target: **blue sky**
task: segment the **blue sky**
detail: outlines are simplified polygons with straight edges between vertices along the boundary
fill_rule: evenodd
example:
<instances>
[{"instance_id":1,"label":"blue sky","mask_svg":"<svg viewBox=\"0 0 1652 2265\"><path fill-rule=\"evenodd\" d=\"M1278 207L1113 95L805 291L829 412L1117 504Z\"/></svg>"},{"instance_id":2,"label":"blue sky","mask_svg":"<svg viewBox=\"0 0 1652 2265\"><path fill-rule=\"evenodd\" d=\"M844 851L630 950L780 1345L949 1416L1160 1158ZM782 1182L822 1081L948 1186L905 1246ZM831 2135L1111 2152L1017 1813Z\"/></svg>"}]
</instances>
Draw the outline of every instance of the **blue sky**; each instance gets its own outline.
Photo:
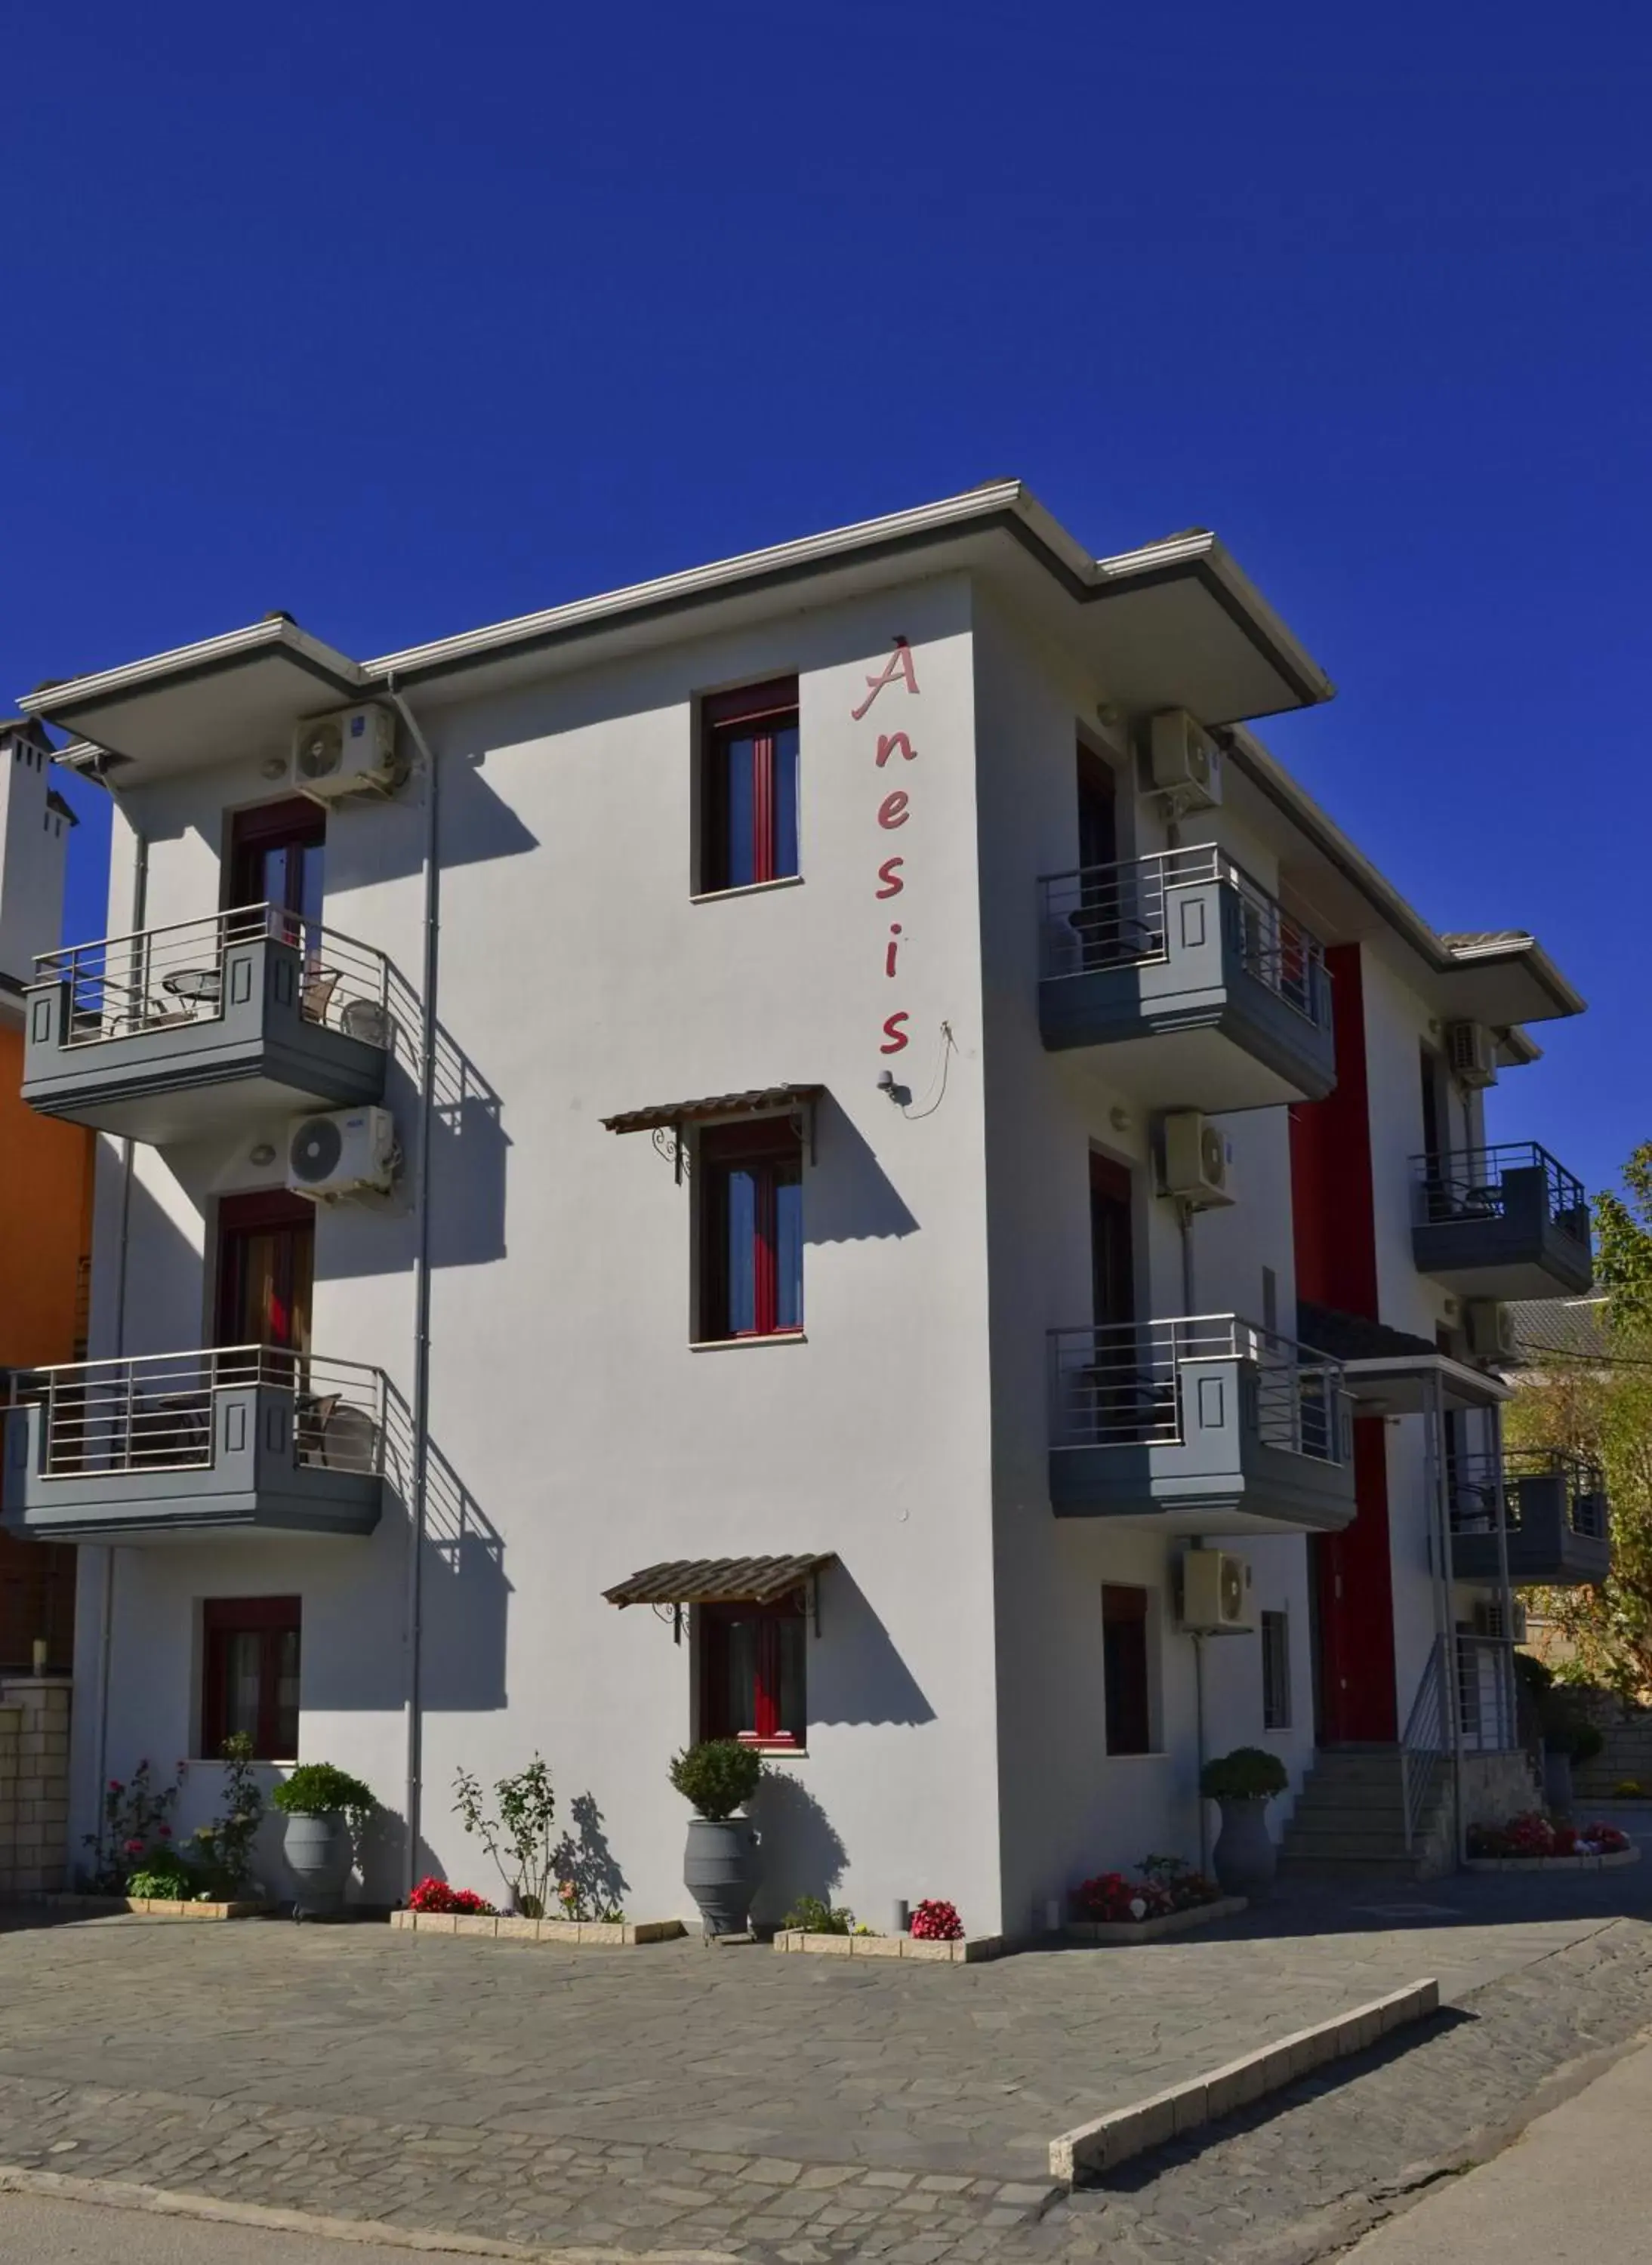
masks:
<instances>
[{"instance_id":1,"label":"blue sky","mask_svg":"<svg viewBox=\"0 0 1652 2265\"><path fill-rule=\"evenodd\" d=\"M1342 688L1331 707L1263 727L1281 755L1437 926L1532 926L1592 1003L1584 1022L1539 1032L1550 1056L1496 1096L1496 1130L1543 1140L1597 1186L1652 1125L1641 696L1648 642L1648 346L1652 345L1652 33L1644 8L1210 6L881 4L435 8L420 0L266 17L190 4L141 12L91 4L16 12L0 52L11 88L0 259L10 319L0 374L7 564L0 587L0 695L237 625L277 605L353 653L372 652L1015 473L1095 551L1212 524ZM96 812L78 837L73 931L99 932Z\"/></svg>"}]
</instances>

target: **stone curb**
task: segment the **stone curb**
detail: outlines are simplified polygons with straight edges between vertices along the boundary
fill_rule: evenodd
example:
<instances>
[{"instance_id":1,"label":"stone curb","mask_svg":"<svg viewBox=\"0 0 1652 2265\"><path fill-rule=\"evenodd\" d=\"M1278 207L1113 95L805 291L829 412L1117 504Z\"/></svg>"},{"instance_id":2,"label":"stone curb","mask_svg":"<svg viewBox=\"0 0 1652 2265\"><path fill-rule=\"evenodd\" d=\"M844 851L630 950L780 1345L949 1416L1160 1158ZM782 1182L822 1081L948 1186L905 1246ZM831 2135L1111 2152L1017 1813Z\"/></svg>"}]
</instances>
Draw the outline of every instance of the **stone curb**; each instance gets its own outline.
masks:
<instances>
[{"instance_id":1,"label":"stone curb","mask_svg":"<svg viewBox=\"0 0 1652 2265\"><path fill-rule=\"evenodd\" d=\"M1628 1867L1640 1861L1641 1850L1633 1848L1595 1854L1526 1858L1465 1858L1462 1868L1472 1873L1514 1873L1541 1876L1564 1871L1592 1871Z\"/></svg>"},{"instance_id":2,"label":"stone curb","mask_svg":"<svg viewBox=\"0 0 1652 2265\"><path fill-rule=\"evenodd\" d=\"M18 2193L122 2210L302 2234L353 2245L402 2248L414 2254L462 2256L510 2261L510 2265L637 2265L637 2252L593 2246L551 2247L493 2240L460 2232L418 2228L375 2220L344 2219L294 2210L231 2202L127 2181L88 2178L0 2166L0 2193ZM690 2249L651 2249L646 2253L648 2265L733 2265L733 2252Z\"/></svg>"},{"instance_id":3,"label":"stone curb","mask_svg":"<svg viewBox=\"0 0 1652 2265\"><path fill-rule=\"evenodd\" d=\"M782 1929L774 1937L772 1948L780 1953L921 1961L952 1964L979 1963L1007 1955L1003 1936L963 1937L954 1941L917 1940L906 1935L873 1936L840 1935Z\"/></svg>"},{"instance_id":4,"label":"stone curb","mask_svg":"<svg viewBox=\"0 0 1652 2265\"><path fill-rule=\"evenodd\" d=\"M233 1920L266 1915L275 1908L273 1903L258 1898L226 1902L200 1902L59 1892L27 1892L0 1896L0 1904L52 1909L88 1917L128 1914L184 1920Z\"/></svg>"},{"instance_id":5,"label":"stone curb","mask_svg":"<svg viewBox=\"0 0 1652 2265\"><path fill-rule=\"evenodd\" d=\"M1050 2174L1069 2186L1095 2178L1144 2152L1250 2104L1335 2059L1362 2051L1394 2029L1428 2017L1439 2009L1438 1980L1428 1977L1308 2028L1292 2034L1188 2083L1158 2093L1064 2133L1050 2143Z\"/></svg>"},{"instance_id":6,"label":"stone curb","mask_svg":"<svg viewBox=\"0 0 1652 2265\"><path fill-rule=\"evenodd\" d=\"M474 1939L570 1947L637 1947L683 1938L687 1931L680 1919L644 1922L581 1922L487 1914L425 1913L399 1908L389 1915L392 1930L422 1935L463 1936Z\"/></svg>"},{"instance_id":7,"label":"stone curb","mask_svg":"<svg viewBox=\"0 0 1652 2265\"><path fill-rule=\"evenodd\" d=\"M1249 1906L1245 1897L1227 1897L1200 1905L1141 1921L1107 1922L1070 1921L1061 1929L1065 1940L1091 1945L1134 1945L1146 1943L1207 1926L1245 1911Z\"/></svg>"}]
</instances>

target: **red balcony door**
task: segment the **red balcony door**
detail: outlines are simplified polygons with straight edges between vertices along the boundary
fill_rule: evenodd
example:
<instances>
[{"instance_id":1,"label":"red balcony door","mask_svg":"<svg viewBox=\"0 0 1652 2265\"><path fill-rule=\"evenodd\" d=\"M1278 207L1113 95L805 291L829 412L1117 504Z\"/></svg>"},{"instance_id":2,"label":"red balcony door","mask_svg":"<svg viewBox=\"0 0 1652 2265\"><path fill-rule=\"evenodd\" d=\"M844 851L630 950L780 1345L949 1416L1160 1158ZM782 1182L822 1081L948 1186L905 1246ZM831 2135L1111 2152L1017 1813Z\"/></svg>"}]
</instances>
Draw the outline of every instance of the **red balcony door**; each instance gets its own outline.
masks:
<instances>
[{"instance_id":1,"label":"red balcony door","mask_svg":"<svg viewBox=\"0 0 1652 2265\"><path fill-rule=\"evenodd\" d=\"M1132 1322L1135 1315L1132 1176L1128 1169L1092 1150L1089 1159L1091 1261L1094 1321L1097 1327Z\"/></svg>"},{"instance_id":2,"label":"red balcony door","mask_svg":"<svg viewBox=\"0 0 1652 2265\"><path fill-rule=\"evenodd\" d=\"M216 1341L220 1346L259 1345L301 1354L309 1351L314 1272L315 1205L283 1190L225 1198L220 1205L218 1225Z\"/></svg>"},{"instance_id":3,"label":"red balcony door","mask_svg":"<svg viewBox=\"0 0 1652 2265\"><path fill-rule=\"evenodd\" d=\"M302 930L320 924L326 816L321 807L301 796L235 814L225 873L226 908L266 904L294 915L295 926Z\"/></svg>"}]
</instances>

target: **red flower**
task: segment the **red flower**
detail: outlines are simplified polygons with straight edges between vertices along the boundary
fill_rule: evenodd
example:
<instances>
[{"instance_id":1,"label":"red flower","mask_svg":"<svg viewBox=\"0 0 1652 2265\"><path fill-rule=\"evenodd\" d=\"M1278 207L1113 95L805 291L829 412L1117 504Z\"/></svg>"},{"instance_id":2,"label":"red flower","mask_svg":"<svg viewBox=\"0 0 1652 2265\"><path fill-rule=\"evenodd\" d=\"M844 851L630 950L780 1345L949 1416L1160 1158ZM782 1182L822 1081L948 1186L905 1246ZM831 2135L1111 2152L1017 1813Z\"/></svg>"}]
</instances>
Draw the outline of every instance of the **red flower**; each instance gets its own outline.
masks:
<instances>
[{"instance_id":1,"label":"red flower","mask_svg":"<svg viewBox=\"0 0 1652 2265\"><path fill-rule=\"evenodd\" d=\"M123 1789L122 1783L120 1780L111 1779L108 1782L108 1791L118 1795Z\"/></svg>"},{"instance_id":2,"label":"red flower","mask_svg":"<svg viewBox=\"0 0 1652 2265\"><path fill-rule=\"evenodd\" d=\"M474 1915L493 1915L494 1907L474 1890L455 1889L433 1875L429 1875L417 1884L409 1896L409 1908L416 1912Z\"/></svg>"},{"instance_id":3,"label":"red flower","mask_svg":"<svg viewBox=\"0 0 1652 2265\"><path fill-rule=\"evenodd\" d=\"M164 1840L171 1838L171 1828L166 1823L162 1823L156 1827L157 1836Z\"/></svg>"},{"instance_id":4,"label":"red flower","mask_svg":"<svg viewBox=\"0 0 1652 2265\"><path fill-rule=\"evenodd\" d=\"M142 1855L144 1852L145 1844L141 1838L134 1838L127 1840L124 1845L125 1852L130 1855Z\"/></svg>"},{"instance_id":5,"label":"red flower","mask_svg":"<svg viewBox=\"0 0 1652 2265\"><path fill-rule=\"evenodd\" d=\"M956 1941L963 1938L964 1930L956 1907L944 1899L927 1898L920 1902L911 1916L910 1931L912 1939L924 1941Z\"/></svg>"}]
</instances>

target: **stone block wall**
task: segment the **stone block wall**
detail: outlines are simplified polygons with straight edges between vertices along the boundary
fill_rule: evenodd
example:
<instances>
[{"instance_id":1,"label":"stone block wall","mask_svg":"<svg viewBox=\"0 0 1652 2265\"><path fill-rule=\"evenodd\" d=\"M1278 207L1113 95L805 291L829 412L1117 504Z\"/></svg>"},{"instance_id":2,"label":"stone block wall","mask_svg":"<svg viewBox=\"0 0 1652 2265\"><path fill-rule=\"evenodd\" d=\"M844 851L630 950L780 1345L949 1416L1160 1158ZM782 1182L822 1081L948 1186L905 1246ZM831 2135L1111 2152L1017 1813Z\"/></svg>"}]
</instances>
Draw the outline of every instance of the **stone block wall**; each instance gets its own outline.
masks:
<instances>
[{"instance_id":1,"label":"stone block wall","mask_svg":"<svg viewBox=\"0 0 1652 2265\"><path fill-rule=\"evenodd\" d=\"M71 1684L67 1677L0 1678L0 1894L55 1892L66 1887L68 1868L69 1762Z\"/></svg>"},{"instance_id":2,"label":"stone block wall","mask_svg":"<svg viewBox=\"0 0 1652 2265\"><path fill-rule=\"evenodd\" d=\"M1602 1752L1587 1763L1574 1766L1574 1787L1579 1800L1609 1797L1619 1782L1634 1779L1652 1794L1652 1709L1631 1707L1608 1694L1600 1693L1590 1701L1590 1714L1605 1737Z\"/></svg>"}]
</instances>

